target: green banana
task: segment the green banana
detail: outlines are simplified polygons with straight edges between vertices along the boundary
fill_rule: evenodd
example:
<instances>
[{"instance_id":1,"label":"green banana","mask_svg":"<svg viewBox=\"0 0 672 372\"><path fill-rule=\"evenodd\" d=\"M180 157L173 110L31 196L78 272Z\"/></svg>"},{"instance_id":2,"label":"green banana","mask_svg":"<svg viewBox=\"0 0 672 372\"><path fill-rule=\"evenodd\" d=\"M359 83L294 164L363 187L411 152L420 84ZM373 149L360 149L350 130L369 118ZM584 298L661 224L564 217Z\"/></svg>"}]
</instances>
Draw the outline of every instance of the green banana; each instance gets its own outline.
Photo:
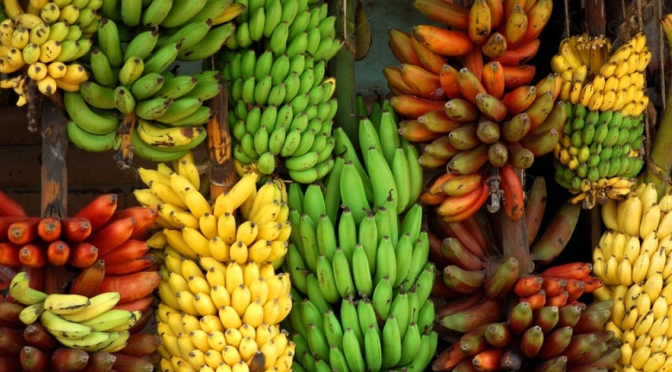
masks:
<instances>
[{"instance_id":1,"label":"green banana","mask_svg":"<svg viewBox=\"0 0 672 372\"><path fill-rule=\"evenodd\" d=\"M80 91L85 101L93 107L101 109L111 109L116 108L114 100L114 89L99 85L92 81L88 81L80 84Z\"/></svg>"},{"instance_id":2,"label":"green banana","mask_svg":"<svg viewBox=\"0 0 672 372\"><path fill-rule=\"evenodd\" d=\"M318 256L317 263L317 270L315 273L318 279L318 283L326 301L332 303L336 303L340 301L341 297L337 287L335 278L332 270L331 263L327 260L326 255L322 254Z\"/></svg>"},{"instance_id":3,"label":"green banana","mask_svg":"<svg viewBox=\"0 0 672 372\"><path fill-rule=\"evenodd\" d=\"M131 91L134 97L138 100L143 100L151 97L161 90L164 84L165 80L160 74L155 73L151 73L141 77L134 82L131 87Z\"/></svg>"},{"instance_id":4,"label":"green banana","mask_svg":"<svg viewBox=\"0 0 672 372\"><path fill-rule=\"evenodd\" d=\"M118 76L113 70L107 57L101 50L95 49L91 54L91 61L90 61L93 77L97 83L103 86L107 87L112 86L116 84L118 80Z\"/></svg>"},{"instance_id":5,"label":"green banana","mask_svg":"<svg viewBox=\"0 0 672 372\"><path fill-rule=\"evenodd\" d=\"M168 28L178 27L190 21L192 17L196 15L205 7L207 0L173 0L173 4L169 12L161 23L161 26Z\"/></svg>"},{"instance_id":6,"label":"green banana","mask_svg":"<svg viewBox=\"0 0 672 372\"><path fill-rule=\"evenodd\" d=\"M378 371L382 368L383 358L382 345L380 337L377 331L377 327L373 325L369 325L366 331L364 336L365 340L365 353L367 369L371 371Z\"/></svg>"},{"instance_id":7,"label":"green banana","mask_svg":"<svg viewBox=\"0 0 672 372\"><path fill-rule=\"evenodd\" d=\"M174 34L160 37L157 44L160 47L167 44L174 43L181 43L181 49L190 48L202 40L207 35L211 28L212 23L210 19L206 20L206 21L190 23L183 27Z\"/></svg>"},{"instance_id":8,"label":"green banana","mask_svg":"<svg viewBox=\"0 0 672 372\"><path fill-rule=\"evenodd\" d=\"M69 116L81 129L93 134L97 134L101 135L108 134L115 131L119 125L119 119L114 116L106 116L100 115L90 109L80 92L64 92L64 103Z\"/></svg>"},{"instance_id":9,"label":"green banana","mask_svg":"<svg viewBox=\"0 0 672 372\"><path fill-rule=\"evenodd\" d=\"M170 11L174 1L172 0L152 0L150 4L143 10L142 14L141 21L144 26L155 27L161 25L164 20Z\"/></svg>"},{"instance_id":10,"label":"green banana","mask_svg":"<svg viewBox=\"0 0 672 372\"><path fill-rule=\"evenodd\" d=\"M146 61L144 65L144 74L155 73L161 73L176 59L178 54L181 50L181 45L177 43L170 43L161 47L153 53Z\"/></svg>"},{"instance_id":11,"label":"green banana","mask_svg":"<svg viewBox=\"0 0 672 372\"><path fill-rule=\"evenodd\" d=\"M199 108L203 103L200 99L196 98L179 98L181 99L174 100L167 110L163 114L154 119L160 122L170 124L176 121L187 118Z\"/></svg>"},{"instance_id":12,"label":"green banana","mask_svg":"<svg viewBox=\"0 0 672 372\"><path fill-rule=\"evenodd\" d=\"M100 49L107 58L111 67L116 68L122 65L124 60L118 28L115 22L106 18L101 20L99 28L97 33L98 37L98 44ZM106 85L101 82L101 84Z\"/></svg>"},{"instance_id":13,"label":"green banana","mask_svg":"<svg viewBox=\"0 0 672 372\"><path fill-rule=\"evenodd\" d=\"M142 10L142 0L121 0L121 18L124 24L128 26L133 27L139 25L141 20Z\"/></svg>"},{"instance_id":14,"label":"green banana","mask_svg":"<svg viewBox=\"0 0 672 372\"><path fill-rule=\"evenodd\" d=\"M136 101L132 94L128 89L123 86L118 86L114 93L115 105L118 110L125 115L127 115L133 112L136 106Z\"/></svg>"}]
</instances>

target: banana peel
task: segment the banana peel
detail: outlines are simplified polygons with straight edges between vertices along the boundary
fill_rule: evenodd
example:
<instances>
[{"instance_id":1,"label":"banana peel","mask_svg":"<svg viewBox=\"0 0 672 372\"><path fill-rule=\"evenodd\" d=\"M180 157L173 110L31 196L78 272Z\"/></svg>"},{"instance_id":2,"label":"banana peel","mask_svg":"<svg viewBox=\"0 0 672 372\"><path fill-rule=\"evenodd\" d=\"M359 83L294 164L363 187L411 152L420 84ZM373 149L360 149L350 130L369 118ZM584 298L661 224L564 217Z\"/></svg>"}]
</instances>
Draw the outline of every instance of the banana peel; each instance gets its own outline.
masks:
<instances>
[{"instance_id":1,"label":"banana peel","mask_svg":"<svg viewBox=\"0 0 672 372\"><path fill-rule=\"evenodd\" d=\"M366 12L361 1L357 1L357 6L355 16L355 39L356 43L355 62L364 59L369 53L372 42L372 35Z\"/></svg>"}]
</instances>

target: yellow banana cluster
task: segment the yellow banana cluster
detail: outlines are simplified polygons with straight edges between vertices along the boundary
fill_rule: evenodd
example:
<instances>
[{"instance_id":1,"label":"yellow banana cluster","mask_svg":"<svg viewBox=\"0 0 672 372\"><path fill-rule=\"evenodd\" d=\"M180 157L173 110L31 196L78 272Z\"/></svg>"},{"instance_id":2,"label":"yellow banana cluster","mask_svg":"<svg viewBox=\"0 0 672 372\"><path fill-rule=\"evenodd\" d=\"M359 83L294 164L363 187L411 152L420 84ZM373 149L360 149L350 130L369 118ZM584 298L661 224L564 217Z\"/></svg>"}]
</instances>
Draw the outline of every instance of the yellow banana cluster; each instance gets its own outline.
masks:
<instances>
[{"instance_id":1,"label":"yellow banana cluster","mask_svg":"<svg viewBox=\"0 0 672 372\"><path fill-rule=\"evenodd\" d=\"M621 111L623 116L639 116L648 106L649 98L647 94L644 73L651 59L652 54L646 45L646 34L640 32L613 52L610 41L602 37L591 38L586 35L574 36L563 41L560 46L559 52L552 60L552 69L563 77L563 84L560 95L561 100L585 106L591 111L603 111L612 110Z\"/></svg>"},{"instance_id":2,"label":"yellow banana cluster","mask_svg":"<svg viewBox=\"0 0 672 372\"><path fill-rule=\"evenodd\" d=\"M162 355L161 366L162 371L194 370L235 371L287 371L291 369L296 345L290 340L288 332L280 330L279 323L288 316L292 307L291 285L288 273L274 273L284 260L291 231L285 186L282 180L269 181L257 189L257 173L247 173L227 192L219 196L211 204L204 196L207 184L201 182L198 168L191 152L171 164L159 163L156 170L139 168L139 177L149 188L135 191L136 198L142 205L158 205L157 225L161 228L147 243L158 251L154 254L161 263L162 280L158 289L160 300L157 329L164 342L158 351Z\"/></svg>"},{"instance_id":3,"label":"yellow banana cluster","mask_svg":"<svg viewBox=\"0 0 672 372\"><path fill-rule=\"evenodd\" d=\"M35 81L38 90L45 95L51 95L59 89L67 91L79 91L79 84L87 80L89 75L80 64L67 64L87 54L93 43L89 38L96 32L101 15L97 11L103 5L103 0L78 1L80 7L67 1L57 1L31 0L25 12L16 0L6 0L4 3L6 12L9 17L0 23L0 73L9 74L20 72L19 76L13 76L0 81L0 89L12 89L19 95L18 106L26 105L29 79Z\"/></svg>"},{"instance_id":4,"label":"yellow banana cluster","mask_svg":"<svg viewBox=\"0 0 672 372\"><path fill-rule=\"evenodd\" d=\"M672 233L672 189L668 188L665 195L659 200L654 185L642 183L623 201L609 200L602 208L602 219L609 230L602 237L599 245L593 252L593 269L596 276L604 281L604 286L593 293L599 300L614 300L614 306L605 329L613 331L622 342L621 356L615 368L620 371L642 371L651 372L672 369L672 327L669 322L672 315Z\"/></svg>"}]
</instances>

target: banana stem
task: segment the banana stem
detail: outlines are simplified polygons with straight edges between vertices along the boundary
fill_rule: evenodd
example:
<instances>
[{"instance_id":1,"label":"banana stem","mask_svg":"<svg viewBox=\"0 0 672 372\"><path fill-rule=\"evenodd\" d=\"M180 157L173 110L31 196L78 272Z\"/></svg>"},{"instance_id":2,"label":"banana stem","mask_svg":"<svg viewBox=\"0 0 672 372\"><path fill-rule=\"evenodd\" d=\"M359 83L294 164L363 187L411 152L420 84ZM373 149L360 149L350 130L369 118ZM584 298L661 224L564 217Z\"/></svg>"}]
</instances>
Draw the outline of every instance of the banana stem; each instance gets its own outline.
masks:
<instances>
[{"instance_id":1,"label":"banana stem","mask_svg":"<svg viewBox=\"0 0 672 372\"><path fill-rule=\"evenodd\" d=\"M644 182L654 182L660 199L665 193L665 187L672 168L672 151L668 151L672 143L672 106L672 85L668 90L666 100L667 104L659 123L658 129L653 144L647 163L651 163L646 169ZM671 50L670 54L672 58L672 13L660 20ZM657 168L658 172L652 170Z\"/></svg>"},{"instance_id":2,"label":"banana stem","mask_svg":"<svg viewBox=\"0 0 672 372\"><path fill-rule=\"evenodd\" d=\"M206 125L208 142L207 143L207 152L211 164L209 178L210 176L210 198L212 202L221 194L229 190L235 184L237 180L232 153L232 144L228 118L228 102L226 82L222 81L223 87L219 94L208 102L208 107L212 108L213 116Z\"/></svg>"},{"instance_id":3,"label":"banana stem","mask_svg":"<svg viewBox=\"0 0 672 372\"><path fill-rule=\"evenodd\" d=\"M117 133L121 138L120 145L115 158L118 166L123 170L129 169L133 154L132 135L136 121L136 116L135 112L133 112L124 116L122 124Z\"/></svg>"},{"instance_id":4,"label":"banana stem","mask_svg":"<svg viewBox=\"0 0 672 372\"><path fill-rule=\"evenodd\" d=\"M352 142L355 148L359 148L358 129L357 125L358 123L356 111L356 93L354 63L354 53L351 49L356 45L354 39L355 17L357 1L353 0L338 0L333 2L331 10L332 15L336 17L335 24L337 39L341 40L344 44L334 58L331 59L328 64L328 70L332 76L336 79L337 86L334 97L338 103L338 110L333 122L338 126L342 127Z\"/></svg>"}]
</instances>

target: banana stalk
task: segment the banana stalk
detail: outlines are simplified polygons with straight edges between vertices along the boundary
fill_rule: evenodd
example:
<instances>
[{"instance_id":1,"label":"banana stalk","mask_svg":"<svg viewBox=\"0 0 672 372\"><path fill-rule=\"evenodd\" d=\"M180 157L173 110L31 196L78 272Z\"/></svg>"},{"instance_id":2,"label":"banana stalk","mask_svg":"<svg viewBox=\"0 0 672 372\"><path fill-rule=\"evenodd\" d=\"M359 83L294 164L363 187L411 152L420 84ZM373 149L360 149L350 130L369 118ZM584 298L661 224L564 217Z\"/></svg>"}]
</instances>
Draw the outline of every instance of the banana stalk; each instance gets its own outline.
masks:
<instances>
[{"instance_id":1,"label":"banana stalk","mask_svg":"<svg viewBox=\"0 0 672 372\"><path fill-rule=\"evenodd\" d=\"M666 182L659 175L669 175L672 168L672 154L669 150L669 147L672 143L672 87L669 87L666 99L667 104L660 121L650 154L650 160L656 167L660 168L660 173L654 173L647 167L644 180L647 182L654 182L660 199L665 193L665 188ZM672 45L672 14L669 14L660 21L668 41L668 45Z\"/></svg>"},{"instance_id":2,"label":"banana stalk","mask_svg":"<svg viewBox=\"0 0 672 372\"><path fill-rule=\"evenodd\" d=\"M334 98L338 101L338 110L334 120L337 125L343 127L348 136L353 142L354 148L359 148L356 110L355 87L355 74L354 69L355 51L350 49L355 47L355 17L357 5L357 1L353 0L346 0L345 2L337 1L332 4L331 12L336 18L335 22L337 35L341 35L346 34L345 44L337 54L328 62L328 68L332 75L338 83L338 89L336 90ZM343 17L346 18L346 26L347 30L343 30Z\"/></svg>"},{"instance_id":3,"label":"banana stalk","mask_svg":"<svg viewBox=\"0 0 672 372\"><path fill-rule=\"evenodd\" d=\"M210 172L210 199L213 201L221 194L233 187L237 179L233 160L231 156L231 135L229 127L228 112L228 100L226 87L224 86L217 96L208 102L208 106L216 113L208 122L206 125L208 136L207 150L211 165ZM221 84L226 85L225 80Z\"/></svg>"}]
</instances>

